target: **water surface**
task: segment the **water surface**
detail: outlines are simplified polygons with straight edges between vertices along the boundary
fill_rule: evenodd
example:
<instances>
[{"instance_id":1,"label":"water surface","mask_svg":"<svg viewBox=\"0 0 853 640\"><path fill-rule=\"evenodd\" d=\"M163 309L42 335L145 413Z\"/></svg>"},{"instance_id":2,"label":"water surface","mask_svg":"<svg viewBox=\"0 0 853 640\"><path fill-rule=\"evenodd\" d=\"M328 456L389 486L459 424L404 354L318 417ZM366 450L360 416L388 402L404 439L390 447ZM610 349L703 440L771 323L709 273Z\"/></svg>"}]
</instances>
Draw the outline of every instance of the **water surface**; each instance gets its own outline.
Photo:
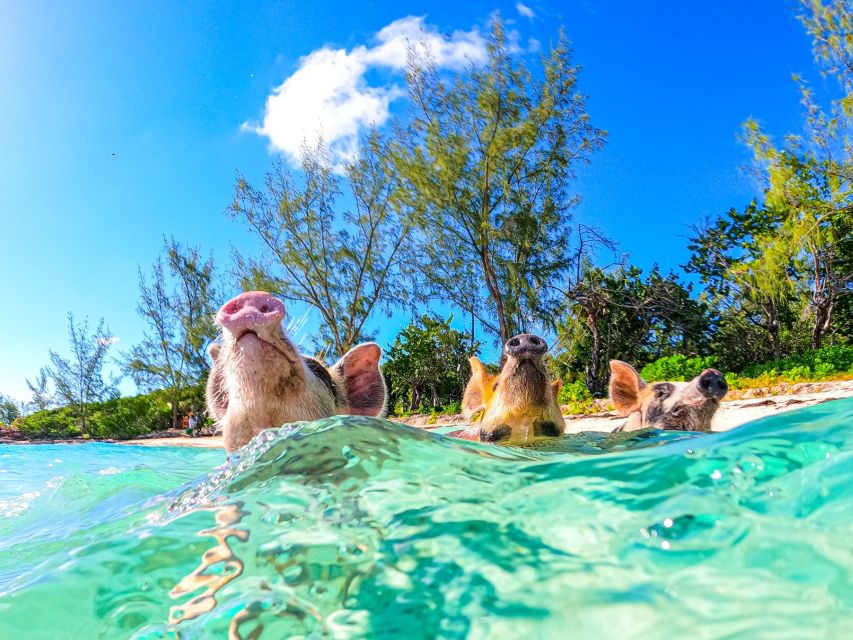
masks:
<instances>
[{"instance_id":1,"label":"water surface","mask_svg":"<svg viewBox=\"0 0 853 640\"><path fill-rule=\"evenodd\" d=\"M546 440L524 449L467 443L380 420L341 417L269 431L245 448L241 459L225 467L223 452L185 448L135 447L108 444L0 446L0 638L513 638L807 638L850 637L853 620L853 398L766 418L726 433L702 436L681 433L589 434Z\"/></svg>"}]
</instances>

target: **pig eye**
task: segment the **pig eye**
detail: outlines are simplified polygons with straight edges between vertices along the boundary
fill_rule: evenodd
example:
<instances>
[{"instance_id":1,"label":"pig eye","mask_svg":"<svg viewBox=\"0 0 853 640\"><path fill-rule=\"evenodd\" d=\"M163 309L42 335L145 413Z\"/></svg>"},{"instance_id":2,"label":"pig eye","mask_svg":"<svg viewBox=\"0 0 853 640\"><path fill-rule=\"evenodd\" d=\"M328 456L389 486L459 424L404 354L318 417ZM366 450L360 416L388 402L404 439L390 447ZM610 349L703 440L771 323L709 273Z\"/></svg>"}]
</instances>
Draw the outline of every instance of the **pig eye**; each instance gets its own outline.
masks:
<instances>
[{"instance_id":1,"label":"pig eye","mask_svg":"<svg viewBox=\"0 0 853 640\"><path fill-rule=\"evenodd\" d=\"M675 407L671 410L671 414L675 417L683 417L686 413L686 406L680 405Z\"/></svg>"},{"instance_id":2,"label":"pig eye","mask_svg":"<svg viewBox=\"0 0 853 640\"><path fill-rule=\"evenodd\" d=\"M657 398L664 398L670 395L670 389L664 385L655 387L655 394Z\"/></svg>"},{"instance_id":3,"label":"pig eye","mask_svg":"<svg viewBox=\"0 0 853 640\"><path fill-rule=\"evenodd\" d=\"M493 392L494 391L496 390L498 386L498 382L495 382L492 387Z\"/></svg>"}]
</instances>

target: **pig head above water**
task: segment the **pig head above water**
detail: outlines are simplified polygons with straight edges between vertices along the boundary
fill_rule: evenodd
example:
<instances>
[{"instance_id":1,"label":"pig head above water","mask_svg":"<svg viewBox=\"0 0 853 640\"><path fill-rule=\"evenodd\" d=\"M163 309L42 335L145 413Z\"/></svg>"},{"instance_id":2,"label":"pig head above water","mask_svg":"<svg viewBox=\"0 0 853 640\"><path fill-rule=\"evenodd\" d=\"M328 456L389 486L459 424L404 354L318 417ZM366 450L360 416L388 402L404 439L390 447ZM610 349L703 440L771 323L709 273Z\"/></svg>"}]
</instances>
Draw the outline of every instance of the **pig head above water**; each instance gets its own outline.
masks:
<instances>
[{"instance_id":1,"label":"pig head above water","mask_svg":"<svg viewBox=\"0 0 853 640\"><path fill-rule=\"evenodd\" d=\"M218 312L216 319L222 330L221 343L214 343L207 349L212 361L206 392L207 409L222 428L225 449L229 454L244 445L262 430L295 421L310 421L338 414L383 416L386 408L386 386L379 367L381 349L374 342L357 345L328 370L319 360L301 355L281 326L286 313L283 303L266 292L253 291L244 293L227 302Z\"/></svg>"},{"instance_id":2,"label":"pig head above water","mask_svg":"<svg viewBox=\"0 0 853 640\"><path fill-rule=\"evenodd\" d=\"M655 428L665 430L698 431L710 431L713 417L728 389L724 376L717 369L706 369L689 382L660 382L646 383L635 369L625 362L613 359L610 363L611 372L610 383L610 399L617 411L629 419L614 431L632 431L645 428Z\"/></svg>"},{"instance_id":3,"label":"pig head above water","mask_svg":"<svg viewBox=\"0 0 853 640\"><path fill-rule=\"evenodd\" d=\"M492 442L506 440L524 442L535 436L556 436L564 433L565 425L557 400L563 381L551 379L544 365L543 357L547 351L547 343L541 338L531 334L521 334L510 339L505 343L500 372L492 375L477 357L471 357L472 376L466 387L462 404L463 413L469 418L482 411L481 419L469 429L451 434L457 437Z\"/></svg>"}]
</instances>

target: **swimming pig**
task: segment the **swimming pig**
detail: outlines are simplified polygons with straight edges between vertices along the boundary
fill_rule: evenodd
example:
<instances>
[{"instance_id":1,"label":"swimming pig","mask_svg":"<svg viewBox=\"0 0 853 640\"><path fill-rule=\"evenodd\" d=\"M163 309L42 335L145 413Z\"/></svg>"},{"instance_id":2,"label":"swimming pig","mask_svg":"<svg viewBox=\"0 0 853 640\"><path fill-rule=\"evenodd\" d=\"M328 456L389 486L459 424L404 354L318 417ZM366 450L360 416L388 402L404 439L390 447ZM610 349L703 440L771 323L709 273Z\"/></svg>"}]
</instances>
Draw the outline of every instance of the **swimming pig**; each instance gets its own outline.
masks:
<instances>
[{"instance_id":1,"label":"swimming pig","mask_svg":"<svg viewBox=\"0 0 853 640\"><path fill-rule=\"evenodd\" d=\"M212 344L208 350L212 363L206 391L208 411L222 427L225 449L229 454L246 443L262 430L295 421L319 419L341 413L374 416L385 415L386 387L379 368L380 348L374 342L357 345L329 369L316 359L301 355L281 327L286 313L283 303L266 292L254 291L241 294L226 303L218 312L216 319L222 330L222 342Z\"/></svg>"},{"instance_id":2,"label":"swimming pig","mask_svg":"<svg viewBox=\"0 0 853 640\"><path fill-rule=\"evenodd\" d=\"M646 383L635 369L625 362L613 359L610 363L611 372L610 383L610 398L617 411L629 419L614 431L632 431L649 427L666 430L697 431L710 431L712 419L728 389L725 377L716 369L706 369L700 375L688 382L662 382Z\"/></svg>"},{"instance_id":3,"label":"swimming pig","mask_svg":"<svg viewBox=\"0 0 853 640\"><path fill-rule=\"evenodd\" d=\"M563 381L552 381L543 363L543 357L547 350L547 345L543 339L531 334L522 334L512 338L505 343L500 372L492 375L477 357L471 357L472 376L466 387L462 403L463 413L470 418L478 412L483 411L480 421L463 431L452 434L463 438L491 442L503 440L525 441L535 435L557 436L563 434L565 423L556 399Z\"/></svg>"}]
</instances>

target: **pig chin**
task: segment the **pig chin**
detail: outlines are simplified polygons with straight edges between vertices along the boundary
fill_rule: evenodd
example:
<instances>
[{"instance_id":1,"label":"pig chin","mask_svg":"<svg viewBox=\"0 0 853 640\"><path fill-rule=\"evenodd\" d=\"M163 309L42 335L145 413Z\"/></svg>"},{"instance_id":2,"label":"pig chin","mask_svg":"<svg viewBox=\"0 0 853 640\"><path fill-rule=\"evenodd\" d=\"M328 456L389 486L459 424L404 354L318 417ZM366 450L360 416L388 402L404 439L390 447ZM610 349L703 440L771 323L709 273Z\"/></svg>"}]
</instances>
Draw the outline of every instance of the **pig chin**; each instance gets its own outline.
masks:
<instances>
[{"instance_id":1,"label":"pig chin","mask_svg":"<svg viewBox=\"0 0 853 640\"><path fill-rule=\"evenodd\" d=\"M246 332L236 339L233 346L233 357L234 368L239 376L252 384L267 388L278 387L289 382L289 386L293 386L297 379L301 379L300 371L286 354L288 347L284 340L275 336L260 335L254 332Z\"/></svg>"},{"instance_id":2,"label":"pig chin","mask_svg":"<svg viewBox=\"0 0 853 640\"><path fill-rule=\"evenodd\" d=\"M517 404L541 406L545 403L545 394L547 382L545 371L540 358L510 358L505 365L506 375L505 379L506 393L508 397L517 399Z\"/></svg>"}]
</instances>

